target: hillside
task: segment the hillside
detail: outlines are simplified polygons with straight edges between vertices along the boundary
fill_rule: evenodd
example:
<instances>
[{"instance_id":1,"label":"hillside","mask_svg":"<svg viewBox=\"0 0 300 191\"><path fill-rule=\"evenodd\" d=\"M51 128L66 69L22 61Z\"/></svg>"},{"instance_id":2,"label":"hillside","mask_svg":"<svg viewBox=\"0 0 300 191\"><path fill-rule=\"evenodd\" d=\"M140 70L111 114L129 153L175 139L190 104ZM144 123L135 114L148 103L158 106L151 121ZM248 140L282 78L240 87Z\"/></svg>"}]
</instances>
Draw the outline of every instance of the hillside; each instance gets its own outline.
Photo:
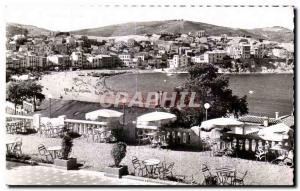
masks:
<instances>
[{"instance_id":1,"label":"hillside","mask_svg":"<svg viewBox=\"0 0 300 191\"><path fill-rule=\"evenodd\" d=\"M30 25L26 25L14 23L7 23L6 26L6 36L13 36L17 34L26 34L30 36L43 35L49 35L50 31L51 33L52 31L47 29L41 28L34 26Z\"/></svg>"},{"instance_id":2,"label":"hillside","mask_svg":"<svg viewBox=\"0 0 300 191\"><path fill-rule=\"evenodd\" d=\"M256 37L260 37L247 31L239 29L235 29L208 24L199 22L188 21L182 20L169 20L167 21L159 21L128 23L108 26L96 28L79 30L75 31L71 31L71 33L80 35L97 36L102 36L106 37L113 36L121 36L137 34L137 35L144 34L153 34L153 33L157 34L162 32L181 33L196 32L194 31L204 30L210 35L220 35L225 33L231 36L237 36L245 34L246 35L253 35Z\"/></svg>"},{"instance_id":3,"label":"hillside","mask_svg":"<svg viewBox=\"0 0 300 191\"><path fill-rule=\"evenodd\" d=\"M254 34L260 35L268 39L270 39L274 41L281 42L289 42L294 40L294 36L293 31L290 30L283 27L275 26L273 27L259 28L251 30L251 32L256 33Z\"/></svg>"},{"instance_id":4,"label":"hillside","mask_svg":"<svg viewBox=\"0 0 300 191\"><path fill-rule=\"evenodd\" d=\"M208 24L199 22L180 20L170 20L166 21L159 21L128 23L95 28L71 31L72 34L80 35L109 37L112 36L121 36L130 35L137 34L135 35L150 34L157 34L162 32L181 33L196 32L194 31L205 30L208 35L217 35L226 34L229 36L244 36L242 35L250 36L257 39L261 38L263 39L272 40L280 42L290 42L293 38L293 32L290 30L281 27L281 30L277 32L273 27L249 30L250 29L236 29Z\"/></svg>"},{"instance_id":5,"label":"hillside","mask_svg":"<svg viewBox=\"0 0 300 191\"><path fill-rule=\"evenodd\" d=\"M212 36L226 34L229 36L244 36L242 35L250 36L257 39L264 39L281 42L288 42L293 41L293 31L282 27L274 26L276 27L271 27L252 29L237 29L198 22L182 20L169 20L165 21L136 22L134 22L115 25L111 25L97 28L84 29L80 30L70 31L71 34L78 35L82 35L100 37L107 37L122 36L135 35L154 34L158 34L162 32L180 33L184 33L193 32L201 30L205 30L207 34ZM28 31L28 35L41 35L39 34L47 35L52 31L30 25L25 25L13 23L8 23L6 26L7 33L6 31L7 36L11 36L15 34L21 34Z\"/></svg>"}]
</instances>

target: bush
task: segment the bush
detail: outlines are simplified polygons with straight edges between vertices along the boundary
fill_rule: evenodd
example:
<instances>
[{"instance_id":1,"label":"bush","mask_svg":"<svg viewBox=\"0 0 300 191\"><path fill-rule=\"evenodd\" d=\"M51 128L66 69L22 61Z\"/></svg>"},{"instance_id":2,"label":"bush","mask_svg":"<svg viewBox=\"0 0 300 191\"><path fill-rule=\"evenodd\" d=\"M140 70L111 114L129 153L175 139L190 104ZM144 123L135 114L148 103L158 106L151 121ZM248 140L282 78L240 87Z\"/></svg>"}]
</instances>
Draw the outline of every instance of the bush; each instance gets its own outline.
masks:
<instances>
[{"instance_id":1,"label":"bush","mask_svg":"<svg viewBox=\"0 0 300 191\"><path fill-rule=\"evenodd\" d=\"M62 138L62 156L61 158L65 160L67 160L68 159L70 154L72 150L73 143L73 139L72 138L67 130L64 130L64 134Z\"/></svg>"},{"instance_id":2,"label":"bush","mask_svg":"<svg viewBox=\"0 0 300 191\"><path fill-rule=\"evenodd\" d=\"M119 165L122 160L126 155L126 149L127 145L126 144L122 142L117 142L119 143L114 144L112 149L111 151L111 155L114 161L114 165L117 167L119 167Z\"/></svg>"}]
</instances>

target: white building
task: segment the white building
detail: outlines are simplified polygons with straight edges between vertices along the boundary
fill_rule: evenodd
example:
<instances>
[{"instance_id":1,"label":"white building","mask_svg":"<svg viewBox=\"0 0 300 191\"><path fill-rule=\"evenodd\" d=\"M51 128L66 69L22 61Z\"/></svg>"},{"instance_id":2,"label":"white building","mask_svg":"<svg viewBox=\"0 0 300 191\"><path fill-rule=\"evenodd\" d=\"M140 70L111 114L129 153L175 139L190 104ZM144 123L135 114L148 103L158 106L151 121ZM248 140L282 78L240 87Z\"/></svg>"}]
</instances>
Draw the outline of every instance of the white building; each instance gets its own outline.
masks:
<instances>
[{"instance_id":1,"label":"white building","mask_svg":"<svg viewBox=\"0 0 300 191\"><path fill-rule=\"evenodd\" d=\"M124 54L119 54L118 56L122 62L125 66L130 67L132 63L132 59L130 54L126 54L122 53Z\"/></svg>"},{"instance_id":2,"label":"white building","mask_svg":"<svg viewBox=\"0 0 300 191\"><path fill-rule=\"evenodd\" d=\"M169 67L172 68L176 68L184 66L187 66L188 64L189 59L188 58L186 55L174 55L172 61L173 62L169 62Z\"/></svg>"},{"instance_id":3,"label":"white building","mask_svg":"<svg viewBox=\"0 0 300 191\"><path fill-rule=\"evenodd\" d=\"M71 57L72 58L70 58L72 62L72 66L78 67L82 67L83 64L85 60L84 58L85 58L82 52L80 51L76 51L78 52L72 52Z\"/></svg>"},{"instance_id":4,"label":"white building","mask_svg":"<svg viewBox=\"0 0 300 191\"><path fill-rule=\"evenodd\" d=\"M226 51L222 50L214 50L212 51L208 51L204 53L204 60L207 60L208 63L218 63L223 60L223 59L226 55Z\"/></svg>"},{"instance_id":5,"label":"white building","mask_svg":"<svg viewBox=\"0 0 300 191\"><path fill-rule=\"evenodd\" d=\"M87 55L87 61L89 61L84 64L84 68L103 68L103 67L107 68L114 67L114 59L109 55Z\"/></svg>"},{"instance_id":6,"label":"white building","mask_svg":"<svg viewBox=\"0 0 300 191\"><path fill-rule=\"evenodd\" d=\"M203 63L208 63L208 56L204 56L204 54L201 55L192 57L191 60L193 63L198 63L196 64Z\"/></svg>"},{"instance_id":7,"label":"white building","mask_svg":"<svg viewBox=\"0 0 300 191\"><path fill-rule=\"evenodd\" d=\"M51 55L47 57L48 62L53 63L51 64L62 66L66 66L70 64L70 57L67 55Z\"/></svg>"},{"instance_id":8,"label":"white building","mask_svg":"<svg viewBox=\"0 0 300 191\"><path fill-rule=\"evenodd\" d=\"M250 58L251 54L251 48L250 44L246 43L241 43L237 44L233 44L226 48L227 52L231 57L235 59L242 58L246 59Z\"/></svg>"},{"instance_id":9,"label":"white building","mask_svg":"<svg viewBox=\"0 0 300 191\"><path fill-rule=\"evenodd\" d=\"M67 38L65 39L67 44L75 44L76 42L75 38L71 36L67 36L69 37L65 37Z\"/></svg>"}]
</instances>

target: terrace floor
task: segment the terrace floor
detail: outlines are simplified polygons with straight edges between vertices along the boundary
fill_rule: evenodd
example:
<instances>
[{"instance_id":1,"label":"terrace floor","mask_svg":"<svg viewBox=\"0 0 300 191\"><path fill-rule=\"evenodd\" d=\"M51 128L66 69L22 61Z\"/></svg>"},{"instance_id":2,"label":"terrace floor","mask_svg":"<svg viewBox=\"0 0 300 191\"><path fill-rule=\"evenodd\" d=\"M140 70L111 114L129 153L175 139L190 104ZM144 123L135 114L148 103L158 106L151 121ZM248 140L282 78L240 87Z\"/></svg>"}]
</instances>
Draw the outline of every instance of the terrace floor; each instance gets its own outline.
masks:
<instances>
[{"instance_id":1,"label":"terrace floor","mask_svg":"<svg viewBox=\"0 0 300 191\"><path fill-rule=\"evenodd\" d=\"M33 185L37 186L46 185L89 185L93 186L106 185L112 185L116 186L125 185L145 185L144 181L140 181L128 179L121 179L113 178L105 176L103 172L86 171L82 170L78 171L69 171L43 166L33 166L21 164L22 163L7 162L7 180L6 184L11 186L18 185ZM160 185L157 183L149 183L148 181L147 185Z\"/></svg>"},{"instance_id":2,"label":"terrace floor","mask_svg":"<svg viewBox=\"0 0 300 191\"><path fill-rule=\"evenodd\" d=\"M210 156L210 152L168 150L151 148L148 146L133 146L129 145L127 148L127 152L126 157L122 160L121 164L128 165L129 173L134 171L131 161L132 156L135 156L141 160L152 158L155 158L168 163L173 162L175 163L173 174L180 175L184 175L188 177L193 176L197 182L203 182L204 177L201 172L201 166L203 163L207 163L209 167L214 168L223 167L221 166L229 165L233 166L239 172L249 171L244 181L246 185L293 185L293 173L294 169L289 167L276 165L265 162L254 161L237 158L225 157L214 157ZM113 144L87 142L86 139L80 137L74 140L74 144L71 156L76 157L79 163L83 164L82 169L86 169L98 171L103 171L106 166L113 163L110 153ZM46 147L60 145L61 139L57 138L45 138L35 134L29 135L13 135L9 134L6 139L13 139L16 137L21 137L23 142L22 149L23 153L33 156L38 156L38 152L37 148L39 144L44 144Z\"/></svg>"}]
</instances>

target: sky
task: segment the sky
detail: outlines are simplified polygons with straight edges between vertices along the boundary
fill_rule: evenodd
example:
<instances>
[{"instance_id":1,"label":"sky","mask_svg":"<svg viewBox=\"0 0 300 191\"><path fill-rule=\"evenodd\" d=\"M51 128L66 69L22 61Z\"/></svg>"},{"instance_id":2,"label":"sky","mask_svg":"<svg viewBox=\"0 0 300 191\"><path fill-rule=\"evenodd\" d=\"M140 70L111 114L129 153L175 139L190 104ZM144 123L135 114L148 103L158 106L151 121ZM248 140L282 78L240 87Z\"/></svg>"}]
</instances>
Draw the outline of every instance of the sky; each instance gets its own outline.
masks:
<instances>
[{"instance_id":1,"label":"sky","mask_svg":"<svg viewBox=\"0 0 300 191\"><path fill-rule=\"evenodd\" d=\"M228 27L249 29L276 26L281 26L293 30L294 27L293 20L294 15L293 8L289 7L189 7L172 7L174 6L166 7L152 7L148 6L144 7L126 7L122 6L118 7L110 6L110 7L95 5L86 5L70 4L66 5L62 4L50 4L44 5L22 4L16 4L6 5L5 12L5 18L6 22L13 22L23 24L28 24L52 30L65 31L88 28L92 28L110 25L130 22L168 20L175 19L181 19L194 21Z\"/></svg>"}]
</instances>

